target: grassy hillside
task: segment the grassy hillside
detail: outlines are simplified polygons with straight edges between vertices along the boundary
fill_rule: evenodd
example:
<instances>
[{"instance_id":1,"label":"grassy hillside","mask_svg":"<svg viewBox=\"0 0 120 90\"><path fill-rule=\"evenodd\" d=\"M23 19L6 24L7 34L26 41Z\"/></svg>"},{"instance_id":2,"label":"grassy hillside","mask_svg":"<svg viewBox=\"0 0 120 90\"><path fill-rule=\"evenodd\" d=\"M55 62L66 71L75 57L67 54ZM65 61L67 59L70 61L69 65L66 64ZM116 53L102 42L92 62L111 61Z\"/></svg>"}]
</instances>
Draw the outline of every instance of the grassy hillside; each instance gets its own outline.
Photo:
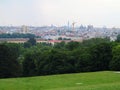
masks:
<instances>
[{"instance_id":1,"label":"grassy hillside","mask_svg":"<svg viewBox=\"0 0 120 90\"><path fill-rule=\"evenodd\" d=\"M21 78L5 79L0 79L0 90L120 90L120 73L110 72L106 71L108 72L100 72L86 73L70 74L59 75L47 76L33 77L25 78Z\"/></svg>"}]
</instances>

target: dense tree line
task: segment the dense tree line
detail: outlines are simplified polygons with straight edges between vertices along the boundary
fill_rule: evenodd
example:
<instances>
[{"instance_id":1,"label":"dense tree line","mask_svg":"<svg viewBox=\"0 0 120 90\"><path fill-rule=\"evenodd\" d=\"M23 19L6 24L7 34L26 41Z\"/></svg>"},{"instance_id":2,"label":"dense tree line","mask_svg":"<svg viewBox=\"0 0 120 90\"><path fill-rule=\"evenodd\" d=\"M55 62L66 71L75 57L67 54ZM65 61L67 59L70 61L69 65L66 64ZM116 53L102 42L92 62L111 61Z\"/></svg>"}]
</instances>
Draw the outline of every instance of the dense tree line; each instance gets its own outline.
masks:
<instances>
[{"instance_id":1,"label":"dense tree line","mask_svg":"<svg viewBox=\"0 0 120 90\"><path fill-rule=\"evenodd\" d=\"M108 39L104 39L98 38L87 40L80 43L81 42L74 42L64 43L66 42L57 43L54 45L53 45L46 43L36 43L35 39L34 38L30 38L26 43L22 44L18 44L2 43L0 45L0 78L18 77L23 76L34 76L43 75L60 74L69 73L88 72L94 71L113 70L120 70L120 44L118 41L114 42L110 42Z\"/></svg>"},{"instance_id":2,"label":"dense tree line","mask_svg":"<svg viewBox=\"0 0 120 90\"><path fill-rule=\"evenodd\" d=\"M0 34L0 38L28 38L37 37L33 34L24 34L14 33L12 34Z\"/></svg>"}]
</instances>

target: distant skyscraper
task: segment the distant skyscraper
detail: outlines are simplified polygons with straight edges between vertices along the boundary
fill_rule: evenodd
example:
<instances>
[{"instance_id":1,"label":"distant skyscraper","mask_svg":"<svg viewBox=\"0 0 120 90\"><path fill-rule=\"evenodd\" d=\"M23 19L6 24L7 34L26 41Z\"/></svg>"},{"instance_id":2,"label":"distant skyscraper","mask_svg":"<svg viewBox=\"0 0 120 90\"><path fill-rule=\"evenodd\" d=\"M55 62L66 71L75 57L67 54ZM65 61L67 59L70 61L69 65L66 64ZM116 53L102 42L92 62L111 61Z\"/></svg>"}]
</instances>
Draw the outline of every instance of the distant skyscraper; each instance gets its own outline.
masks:
<instances>
[{"instance_id":1,"label":"distant skyscraper","mask_svg":"<svg viewBox=\"0 0 120 90\"><path fill-rule=\"evenodd\" d=\"M69 32L70 30L70 25L68 20L68 25L67 26Z\"/></svg>"},{"instance_id":2,"label":"distant skyscraper","mask_svg":"<svg viewBox=\"0 0 120 90\"><path fill-rule=\"evenodd\" d=\"M92 30L94 28L93 25L88 25L88 28L87 26L88 30Z\"/></svg>"},{"instance_id":3,"label":"distant skyscraper","mask_svg":"<svg viewBox=\"0 0 120 90\"><path fill-rule=\"evenodd\" d=\"M28 33L29 33L28 27L24 25L21 27L21 33L25 34Z\"/></svg>"}]
</instances>

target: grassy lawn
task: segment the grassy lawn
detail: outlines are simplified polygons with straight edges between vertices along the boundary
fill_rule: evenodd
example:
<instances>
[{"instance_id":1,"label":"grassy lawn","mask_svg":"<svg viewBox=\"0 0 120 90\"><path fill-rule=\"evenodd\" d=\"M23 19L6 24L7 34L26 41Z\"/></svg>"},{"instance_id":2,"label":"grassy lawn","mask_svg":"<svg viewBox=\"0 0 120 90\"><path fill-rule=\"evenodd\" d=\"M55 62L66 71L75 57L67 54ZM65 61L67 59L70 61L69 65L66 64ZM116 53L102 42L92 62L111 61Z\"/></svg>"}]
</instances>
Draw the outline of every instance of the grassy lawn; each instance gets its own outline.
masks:
<instances>
[{"instance_id":1,"label":"grassy lawn","mask_svg":"<svg viewBox=\"0 0 120 90\"><path fill-rule=\"evenodd\" d=\"M107 71L103 72L98 72L86 73L70 74L57 75L47 76L33 77L25 78L21 78L5 79L0 79L0 90L120 90L120 73L111 72Z\"/></svg>"}]
</instances>

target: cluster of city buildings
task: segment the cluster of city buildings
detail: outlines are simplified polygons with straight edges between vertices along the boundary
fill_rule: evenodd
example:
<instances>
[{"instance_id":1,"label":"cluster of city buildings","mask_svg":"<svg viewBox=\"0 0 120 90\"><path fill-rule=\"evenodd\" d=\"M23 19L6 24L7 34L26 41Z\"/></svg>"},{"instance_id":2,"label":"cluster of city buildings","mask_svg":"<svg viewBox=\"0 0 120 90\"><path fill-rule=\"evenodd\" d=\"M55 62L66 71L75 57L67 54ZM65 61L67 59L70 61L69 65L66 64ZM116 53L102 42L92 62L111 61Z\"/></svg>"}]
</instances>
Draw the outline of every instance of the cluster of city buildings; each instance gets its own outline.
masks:
<instances>
[{"instance_id":1,"label":"cluster of city buildings","mask_svg":"<svg viewBox=\"0 0 120 90\"><path fill-rule=\"evenodd\" d=\"M120 28L109 28L103 27L101 28L95 27L92 25L84 26L82 25L74 27L75 26L68 26L70 25L58 27L53 25L49 26L36 27L34 26L28 26L22 25L24 26L0 26L0 34L7 33L11 34L16 33L24 33L24 34L28 33L35 34L37 36L41 37L42 40L73 40L80 41L93 38L110 38L111 42L112 41L116 40L117 35L120 34Z\"/></svg>"}]
</instances>

